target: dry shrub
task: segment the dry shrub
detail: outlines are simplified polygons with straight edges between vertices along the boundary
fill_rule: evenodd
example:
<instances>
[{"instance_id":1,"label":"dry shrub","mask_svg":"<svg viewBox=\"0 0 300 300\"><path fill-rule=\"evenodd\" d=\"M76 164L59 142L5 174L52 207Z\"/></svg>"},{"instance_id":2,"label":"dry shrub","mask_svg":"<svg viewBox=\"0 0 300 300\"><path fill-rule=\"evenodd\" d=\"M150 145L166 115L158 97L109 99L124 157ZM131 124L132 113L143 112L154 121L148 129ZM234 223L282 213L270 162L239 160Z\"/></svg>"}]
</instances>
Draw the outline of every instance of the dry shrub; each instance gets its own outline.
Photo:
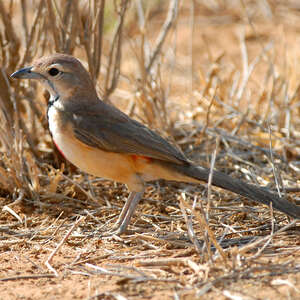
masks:
<instances>
[{"instance_id":1,"label":"dry shrub","mask_svg":"<svg viewBox=\"0 0 300 300\"><path fill-rule=\"evenodd\" d=\"M156 129L168 133L194 160L209 165L217 143L216 167L250 182L265 185L283 192L299 192L297 185L299 181L299 74L295 57L284 41L285 30L266 34L265 23L287 22L287 19L299 20L297 9L291 1L160 1L115 1L93 0L89 1L53 0L21 1L0 1L0 138L1 148L0 179L1 195L10 201L22 199L53 208L65 209L62 204L72 200L71 210L72 214L87 215L94 222L90 233L82 233L97 240L94 231L116 217L106 212L120 207L120 199L125 199L126 191L119 184L118 188L107 182L89 178L70 166L55 152L49 135L45 116L47 97L34 82L9 80L9 74L40 56L55 52L70 53L87 62L87 67L104 101L112 101L129 114ZM138 238L128 237L128 241L139 246L131 252L138 255L141 248L153 249L170 256L169 249L194 248L197 255L184 261L179 258L156 262L165 267L161 272L181 282L187 288L193 283L199 297L215 286L243 278L254 278L254 272L261 274L265 271L272 276L272 265L266 265L257 270L255 263L265 249L277 256L276 247L269 242L276 237L291 248L284 253L288 255L294 251L296 233L282 237L283 231L292 227L284 216L268 210L248 203L242 204L224 191L206 193L199 187L161 184L160 195L151 185L145 196L153 202L142 205L143 219L136 224L157 229L157 236L153 237L148 232ZM236 26L237 33L227 41L221 39L225 26ZM168 274L168 267L182 263L188 270L187 275L181 271ZM299 270L291 264L287 267L278 261L277 274ZM274 233L275 223L283 229ZM182 236L188 228L189 240ZM208 25L216 26L212 35ZM103 201L102 208L97 207L97 201ZM136 266L151 264L145 260ZM84 209L96 207L95 211L88 212ZM239 47L230 47L230 43L239 44ZM157 274L151 269L152 275L152 280ZM206 262L205 269L198 266ZM217 30L221 34L213 36ZM178 209L178 198L181 204Z\"/></svg>"},{"instance_id":2,"label":"dry shrub","mask_svg":"<svg viewBox=\"0 0 300 300\"><path fill-rule=\"evenodd\" d=\"M288 147L295 142L298 120L297 98L300 84L290 83L280 62L276 60L278 49L271 43L259 43L260 49L254 57L249 58L247 42L255 37L260 40L260 34L251 22L265 18L269 12L264 5L253 16L251 3L239 7L240 20L246 19L250 29L240 31L237 36L240 44L239 62L242 67L236 67L237 61L229 61L226 52L210 50L210 37L203 35L199 43L206 52L208 60L204 63L197 60L196 38L202 30L194 23L200 10L208 20L211 15L228 13L228 19L219 18L218 23L235 22L237 14L230 1L226 7L217 1L213 6L202 1L185 4L175 1L151 3L144 1L69 1L42 0L38 1L20 1L21 7L15 1L0 3L1 24L0 33L2 67L0 75L2 168L1 187L11 196L21 191L30 198L46 192L50 180L45 179L53 166L57 167L66 162L53 151L45 117L47 94L43 97L35 82L11 81L8 75L15 70L28 64L35 58L52 52L62 52L76 55L85 61L104 101L109 101L109 97L132 116L141 119L151 127L172 134L185 150L199 147L204 156L198 158L210 160L210 154L214 148L216 135L221 137L220 167L223 161L227 168L240 169L233 160L232 165L221 158L228 156L251 167L253 181L255 176L262 185L270 181L270 172L261 174L265 165L275 167L270 154L269 144L271 139L276 150L282 152L278 164L283 163L287 157L294 159L298 152L297 147ZM182 54L183 44L176 40L177 23L189 21L190 37L183 37L190 55L187 62ZM275 170L278 188L282 188L282 181L292 182L288 172L283 180ZM237 137L238 134L254 141L252 145ZM294 163L290 171L294 172L298 165ZM183 78L187 82L188 89L184 87ZM223 127L227 132L216 129ZM256 156L259 151L263 156ZM154 27L153 20L158 23Z\"/></svg>"},{"instance_id":3,"label":"dry shrub","mask_svg":"<svg viewBox=\"0 0 300 300\"><path fill-rule=\"evenodd\" d=\"M99 80L101 65L103 75L100 93L105 102L116 88L120 74L120 67L122 55L122 46L125 34L124 28L126 21L128 28L133 21L132 12L128 11L134 9L134 4L127 0L107 3L101 0L87 1L61 1L40 1L20 1L21 7L14 1L0 4L1 23L0 40L2 47L1 57L2 67L0 75L1 101L1 117L2 171L3 175L0 184L11 195L17 190L23 189L27 197L32 197L32 189L31 182L35 180L37 187L39 180L29 170L36 168L40 172L45 173L49 168L41 163L45 158L49 158L49 152L52 148L47 130L47 122L45 118L45 107L49 96L46 91L43 97L36 83L10 81L9 74L21 67L30 64L34 58L54 52L72 54L78 56L84 60L95 83ZM165 99L161 98L161 91L158 87L153 91L148 74L158 56L167 33L176 15L174 14L169 22L168 28L162 28L164 35L159 38L154 52L147 65L141 60L140 69L143 74L140 86L146 107L143 103L138 102L145 112L146 121L151 122L155 119L152 109L156 110L156 115L166 115L164 104ZM151 94L151 99L157 99L152 104L146 95ZM138 75L134 80L138 83L140 79ZM146 93L144 86L150 86ZM177 7L177 0L172 5ZM163 108L162 113L157 111ZM144 10L140 7L140 13Z\"/></svg>"}]
</instances>

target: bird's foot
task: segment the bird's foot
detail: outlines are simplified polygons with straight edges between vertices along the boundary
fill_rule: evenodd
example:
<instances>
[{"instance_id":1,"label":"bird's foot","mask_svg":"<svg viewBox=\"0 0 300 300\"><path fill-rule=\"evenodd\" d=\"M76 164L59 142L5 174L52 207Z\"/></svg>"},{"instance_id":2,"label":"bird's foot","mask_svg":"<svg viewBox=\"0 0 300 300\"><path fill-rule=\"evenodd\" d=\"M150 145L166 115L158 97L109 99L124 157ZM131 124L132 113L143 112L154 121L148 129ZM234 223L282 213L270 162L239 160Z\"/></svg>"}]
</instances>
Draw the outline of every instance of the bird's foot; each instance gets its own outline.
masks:
<instances>
[{"instance_id":1,"label":"bird's foot","mask_svg":"<svg viewBox=\"0 0 300 300\"><path fill-rule=\"evenodd\" d=\"M118 224L114 224L108 231L104 232L99 236L101 237L108 238L112 238L119 241L123 241L123 240L120 236L123 234L127 233L130 234L134 233L133 231L129 230L123 226L121 225L120 227Z\"/></svg>"}]
</instances>

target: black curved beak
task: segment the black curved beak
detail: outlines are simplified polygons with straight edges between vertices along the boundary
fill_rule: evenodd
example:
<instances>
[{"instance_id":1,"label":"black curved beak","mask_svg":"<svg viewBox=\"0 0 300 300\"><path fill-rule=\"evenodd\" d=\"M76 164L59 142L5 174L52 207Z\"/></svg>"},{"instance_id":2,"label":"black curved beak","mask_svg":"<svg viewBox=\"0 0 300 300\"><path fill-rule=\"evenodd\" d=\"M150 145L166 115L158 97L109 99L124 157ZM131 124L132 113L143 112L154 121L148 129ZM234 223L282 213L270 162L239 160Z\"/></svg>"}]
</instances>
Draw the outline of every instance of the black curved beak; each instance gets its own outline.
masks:
<instances>
[{"instance_id":1,"label":"black curved beak","mask_svg":"<svg viewBox=\"0 0 300 300\"><path fill-rule=\"evenodd\" d=\"M10 75L11 78L24 79L36 79L40 78L40 75L37 73L32 71L32 68L34 67L27 67L19 70Z\"/></svg>"}]
</instances>

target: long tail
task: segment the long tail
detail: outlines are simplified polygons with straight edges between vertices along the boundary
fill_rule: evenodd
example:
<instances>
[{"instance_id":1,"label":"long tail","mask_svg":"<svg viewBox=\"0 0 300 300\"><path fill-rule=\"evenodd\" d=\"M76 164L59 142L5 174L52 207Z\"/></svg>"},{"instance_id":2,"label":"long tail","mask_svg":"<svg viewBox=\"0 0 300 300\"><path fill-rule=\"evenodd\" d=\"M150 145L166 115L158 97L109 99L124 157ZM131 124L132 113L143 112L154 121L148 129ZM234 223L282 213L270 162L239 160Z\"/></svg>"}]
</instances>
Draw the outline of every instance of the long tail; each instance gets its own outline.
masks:
<instances>
[{"instance_id":1,"label":"long tail","mask_svg":"<svg viewBox=\"0 0 300 300\"><path fill-rule=\"evenodd\" d=\"M260 187L250 184L244 182L218 171L214 171L213 174L212 183L213 185L230 191L245 197L256 202L261 203L268 205L272 202L273 207L280 211L285 213L290 216L294 218L300 218L300 207L290 202L284 198L282 198L263 187ZM208 169L190 164L185 165L181 165L172 163L164 163L166 164L175 171L179 172L179 173L194 179L201 181L208 182L209 173Z\"/></svg>"}]
</instances>

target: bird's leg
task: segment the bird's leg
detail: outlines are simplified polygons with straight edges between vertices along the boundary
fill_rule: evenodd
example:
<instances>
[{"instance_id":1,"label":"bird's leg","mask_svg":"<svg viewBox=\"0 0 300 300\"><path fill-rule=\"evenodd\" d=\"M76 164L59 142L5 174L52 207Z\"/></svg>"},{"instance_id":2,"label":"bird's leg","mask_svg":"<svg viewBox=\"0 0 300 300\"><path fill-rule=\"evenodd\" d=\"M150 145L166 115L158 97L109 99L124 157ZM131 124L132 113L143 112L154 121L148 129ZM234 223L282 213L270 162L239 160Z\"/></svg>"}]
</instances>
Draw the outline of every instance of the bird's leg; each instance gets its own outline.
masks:
<instances>
[{"instance_id":1,"label":"bird's leg","mask_svg":"<svg viewBox=\"0 0 300 300\"><path fill-rule=\"evenodd\" d=\"M131 192L128 198L127 199L125 204L114 227L115 229L116 227L116 233L121 234L125 232L133 214L137 205L141 199L143 195L144 191L140 192Z\"/></svg>"}]
</instances>

